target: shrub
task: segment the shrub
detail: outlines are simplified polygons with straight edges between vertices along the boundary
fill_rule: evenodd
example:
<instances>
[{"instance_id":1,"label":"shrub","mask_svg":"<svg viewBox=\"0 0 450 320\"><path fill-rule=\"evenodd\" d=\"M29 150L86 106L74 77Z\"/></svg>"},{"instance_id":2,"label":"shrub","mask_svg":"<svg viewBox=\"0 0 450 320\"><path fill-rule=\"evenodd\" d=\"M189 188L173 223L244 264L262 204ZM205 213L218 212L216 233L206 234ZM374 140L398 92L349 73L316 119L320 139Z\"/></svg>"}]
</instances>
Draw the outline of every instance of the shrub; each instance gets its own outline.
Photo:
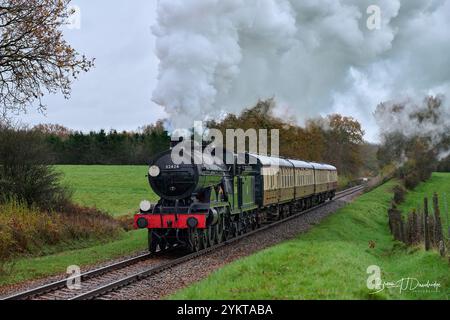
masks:
<instances>
[{"instance_id":1,"label":"shrub","mask_svg":"<svg viewBox=\"0 0 450 320\"><path fill-rule=\"evenodd\" d=\"M395 204L400 204L405 200L406 192L405 188L404 187L400 185L396 185L393 190L394 192L394 197L393 199Z\"/></svg>"},{"instance_id":2,"label":"shrub","mask_svg":"<svg viewBox=\"0 0 450 320\"><path fill-rule=\"evenodd\" d=\"M413 190L421 181L421 180L418 174L414 171L412 171L405 176L403 180L404 182L405 187L410 190Z\"/></svg>"},{"instance_id":3,"label":"shrub","mask_svg":"<svg viewBox=\"0 0 450 320\"><path fill-rule=\"evenodd\" d=\"M42 135L37 132L24 129L15 130L11 128L0 127L0 202L17 201L27 204L28 207L37 206L42 209L46 210L61 209L66 205L70 197L70 193L68 189L60 185L60 174L55 172L53 168L49 166L50 160L49 152L45 146Z\"/></svg>"},{"instance_id":4,"label":"shrub","mask_svg":"<svg viewBox=\"0 0 450 320\"><path fill-rule=\"evenodd\" d=\"M134 230L134 216L130 215L124 215L126 216L121 216L116 218L116 219L120 224L122 228L126 231L129 231Z\"/></svg>"},{"instance_id":5,"label":"shrub","mask_svg":"<svg viewBox=\"0 0 450 320\"><path fill-rule=\"evenodd\" d=\"M45 247L82 240L107 240L117 237L123 230L120 223L107 214L95 209L81 207L74 205L67 206L65 211L61 213L48 212L44 212L34 207L31 208L16 201L11 201L0 205L0 259L3 263L17 256L25 254L39 255Z\"/></svg>"}]
</instances>

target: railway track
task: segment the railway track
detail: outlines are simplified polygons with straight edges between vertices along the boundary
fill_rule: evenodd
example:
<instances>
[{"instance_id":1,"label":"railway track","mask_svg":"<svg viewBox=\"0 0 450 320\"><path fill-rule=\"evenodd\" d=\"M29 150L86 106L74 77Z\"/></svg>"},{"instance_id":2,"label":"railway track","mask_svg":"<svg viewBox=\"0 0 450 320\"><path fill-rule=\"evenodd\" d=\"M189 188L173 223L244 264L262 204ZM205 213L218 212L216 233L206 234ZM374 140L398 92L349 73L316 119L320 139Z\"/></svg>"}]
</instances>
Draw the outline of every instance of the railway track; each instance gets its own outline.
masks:
<instances>
[{"instance_id":1,"label":"railway track","mask_svg":"<svg viewBox=\"0 0 450 320\"><path fill-rule=\"evenodd\" d=\"M183 263L212 252L217 249L239 241L245 238L296 218L309 212L312 212L330 203L329 201L315 207L290 216L282 220L276 221L244 234L198 252L175 258L168 257L166 252L158 252L154 254L147 253L81 274L80 277L82 286L82 290L72 290L66 287L68 279L64 279L19 293L7 297L2 300L84 300L95 299L131 284ZM337 193L334 201L363 190L365 186L357 186Z\"/></svg>"}]
</instances>

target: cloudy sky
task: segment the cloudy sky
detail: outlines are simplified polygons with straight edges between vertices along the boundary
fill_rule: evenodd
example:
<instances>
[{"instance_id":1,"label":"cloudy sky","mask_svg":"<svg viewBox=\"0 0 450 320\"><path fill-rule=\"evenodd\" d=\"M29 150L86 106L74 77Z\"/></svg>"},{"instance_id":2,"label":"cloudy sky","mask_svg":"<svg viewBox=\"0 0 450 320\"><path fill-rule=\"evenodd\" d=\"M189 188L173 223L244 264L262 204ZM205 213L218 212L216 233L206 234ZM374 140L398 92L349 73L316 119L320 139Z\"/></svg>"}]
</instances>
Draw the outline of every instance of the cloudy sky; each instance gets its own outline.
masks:
<instances>
[{"instance_id":1,"label":"cloudy sky","mask_svg":"<svg viewBox=\"0 0 450 320\"><path fill-rule=\"evenodd\" d=\"M154 38L150 28L155 21L156 9L156 0L135 0L131 1L109 0L76 0L71 3L80 7L81 13L81 29L65 29L66 39L80 52L96 59L95 68L88 73L82 75L74 85L71 100L66 100L61 95L50 96L45 99L48 109L45 116L31 110L28 115L20 117L26 123L58 123L74 129L86 131L93 129L109 128L124 129L136 129L140 126L151 123L165 116L163 109L152 102L152 91L155 85L158 66L158 61L154 53Z\"/></svg>"},{"instance_id":2,"label":"cloudy sky","mask_svg":"<svg viewBox=\"0 0 450 320\"><path fill-rule=\"evenodd\" d=\"M368 141L377 141L379 130L373 116L376 106L381 102L407 98L420 103L427 94L450 94L450 0L170 0L73 0L81 10L81 28L77 30L66 30L66 38L76 49L90 57L96 57L96 67L74 84L71 100L66 100L60 96L46 97L48 108L46 117L32 111L21 119L29 123L58 123L77 130L122 129L130 130L166 117L173 128L192 127L193 121L215 118L230 112L237 113L260 98L276 97L278 105L277 113L284 118L292 118L301 124L308 118L337 112L355 117L362 122ZM369 28L368 22L373 12L368 8L375 4L381 13L377 28Z\"/></svg>"}]
</instances>

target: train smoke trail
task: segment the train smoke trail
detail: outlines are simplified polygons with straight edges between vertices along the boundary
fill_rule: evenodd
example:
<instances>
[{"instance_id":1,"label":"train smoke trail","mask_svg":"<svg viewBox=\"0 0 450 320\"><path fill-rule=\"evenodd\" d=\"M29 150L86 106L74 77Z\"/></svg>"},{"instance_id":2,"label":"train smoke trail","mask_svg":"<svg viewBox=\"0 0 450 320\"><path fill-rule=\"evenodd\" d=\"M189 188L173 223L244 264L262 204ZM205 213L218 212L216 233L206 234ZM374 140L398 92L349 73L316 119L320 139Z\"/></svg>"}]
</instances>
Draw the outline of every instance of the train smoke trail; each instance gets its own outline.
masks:
<instances>
[{"instance_id":1,"label":"train smoke trail","mask_svg":"<svg viewBox=\"0 0 450 320\"><path fill-rule=\"evenodd\" d=\"M374 114L376 120L380 128L383 128L383 134L388 138L390 134L397 133L402 133L405 137L409 139L417 137L426 138L429 143L429 148L436 151L438 159L442 160L450 155L450 111L444 97L430 97L421 101L410 99L393 101L389 101L379 105Z\"/></svg>"},{"instance_id":2,"label":"train smoke trail","mask_svg":"<svg viewBox=\"0 0 450 320\"><path fill-rule=\"evenodd\" d=\"M356 116L368 129L369 139L376 139L375 121L372 113L380 102L400 97L422 98L431 93L450 95L450 54L450 0L379 0L374 2L382 10L380 30L369 30L367 9L374 1L369 0L159 0L157 24L152 29L157 38L156 49L160 62L158 84L153 95L153 100L164 107L174 128L190 127L194 120L217 117L228 112L238 112L254 103L259 98L275 97L282 110L288 110L301 121L305 118L335 111Z\"/></svg>"}]
</instances>

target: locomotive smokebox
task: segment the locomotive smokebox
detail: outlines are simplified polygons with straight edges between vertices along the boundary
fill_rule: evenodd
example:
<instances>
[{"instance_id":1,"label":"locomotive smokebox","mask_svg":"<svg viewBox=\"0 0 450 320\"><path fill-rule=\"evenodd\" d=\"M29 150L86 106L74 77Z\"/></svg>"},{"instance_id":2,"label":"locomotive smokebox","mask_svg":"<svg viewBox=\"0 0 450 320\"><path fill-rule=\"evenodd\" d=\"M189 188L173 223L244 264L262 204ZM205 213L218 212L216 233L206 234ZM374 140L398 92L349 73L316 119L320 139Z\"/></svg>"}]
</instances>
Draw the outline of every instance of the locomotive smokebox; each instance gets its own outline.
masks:
<instances>
[{"instance_id":1,"label":"locomotive smokebox","mask_svg":"<svg viewBox=\"0 0 450 320\"><path fill-rule=\"evenodd\" d=\"M170 150L157 156L150 164L148 179L151 187L161 198L169 200L181 200L192 196L208 188L221 184L224 177L228 173L227 166L215 163L220 163L210 156L200 155L195 155L202 157L211 157L206 161L202 161L202 164L187 163L175 164L172 158L172 151Z\"/></svg>"}]
</instances>

